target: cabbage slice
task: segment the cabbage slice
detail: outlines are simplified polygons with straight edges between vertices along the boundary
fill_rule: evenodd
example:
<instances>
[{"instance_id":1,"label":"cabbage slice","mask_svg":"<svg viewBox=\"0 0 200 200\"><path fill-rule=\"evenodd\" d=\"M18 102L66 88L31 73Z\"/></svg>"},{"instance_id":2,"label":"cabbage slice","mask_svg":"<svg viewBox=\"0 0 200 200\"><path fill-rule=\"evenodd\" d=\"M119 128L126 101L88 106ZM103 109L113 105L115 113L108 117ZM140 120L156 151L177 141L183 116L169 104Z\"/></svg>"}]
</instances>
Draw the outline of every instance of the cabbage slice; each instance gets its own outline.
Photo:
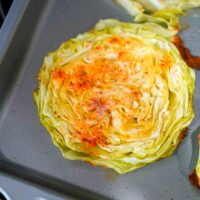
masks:
<instances>
[{"instance_id":1,"label":"cabbage slice","mask_svg":"<svg viewBox=\"0 0 200 200\"><path fill-rule=\"evenodd\" d=\"M119 4L121 6L127 11L130 16L132 16L134 21L138 23L151 22L153 22L162 26L169 29L175 33L176 33L180 30L179 17L180 15L184 14L184 10L185 11L192 8L199 7L200 5L200 1L198 0L161 0L163 1L157 0L115 0L115 2Z\"/></svg>"},{"instance_id":2,"label":"cabbage slice","mask_svg":"<svg viewBox=\"0 0 200 200\"><path fill-rule=\"evenodd\" d=\"M121 174L131 171L158 160L171 155L181 140L181 132L189 125L193 118L192 98L194 90L194 82L195 76L194 71L186 65L175 46L169 40L174 33L153 23L137 24L121 22L113 19L102 20L90 31L65 42L55 51L46 56L38 77L39 87L34 93L34 99L38 109L38 113L42 124L49 132L55 145L60 149L64 157L71 160L80 160L114 169Z\"/></svg>"},{"instance_id":3,"label":"cabbage slice","mask_svg":"<svg viewBox=\"0 0 200 200\"><path fill-rule=\"evenodd\" d=\"M125 8L127 11L131 16L135 16L139 13L146 11L150 13L153 13L159 10L170 8L178 8L183 10L187 10L193 8L199 7L200 5L200 1L198 0L115 0L118 4Z\"/></svg>"}]
</instances>

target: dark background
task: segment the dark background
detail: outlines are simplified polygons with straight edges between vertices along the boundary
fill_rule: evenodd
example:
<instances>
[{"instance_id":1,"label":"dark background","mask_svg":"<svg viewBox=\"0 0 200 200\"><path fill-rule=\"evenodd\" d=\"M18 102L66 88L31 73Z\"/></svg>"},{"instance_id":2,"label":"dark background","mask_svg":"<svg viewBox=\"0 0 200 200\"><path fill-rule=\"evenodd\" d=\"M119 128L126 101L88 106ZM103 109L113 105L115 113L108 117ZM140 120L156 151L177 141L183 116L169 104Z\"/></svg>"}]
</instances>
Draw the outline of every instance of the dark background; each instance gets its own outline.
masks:
<instances>
[{"instance_id":1,"label":"dark background","mask_svg":"<svg viewBox=\"0 0 200 200\"><path fill-rule=\"evenodd\" d=\"M14 0L0 0L0 29L2 25L3 24L3 20L4 21L6 16L13 1ZM2 195L4 194L0 193L0 200L6 200L6 198Z\"/></svg>"},{"instance_id":2,"label":"dark background","mask_svg":"<svg viewBox=\"0 0 200 200\"><path fill-rule=\"evenodd\" d=\"M2 26L3 22L4 21L6 16L13 1L14 0L0 0L0 28Z\"/></svg>"},{"instance_id":3,"label":"dark background","mask_svg":"<svg viewBox=\"0 0 200 200\"><path fill-rule=\"evenodd\" d=\"M5 18L8 12L13 1L14 0L0 0L0 29L2 25L4 20L5 20ZM2 195L4 194L0 193L0 200L6 200L6 198Z\"/></svg>"},{"instance_id":4,"label":"dark background","mask_svg":"<svg viewBox=\"0 0 200 200\"><path fill-rule=\"evenodd\" d=\"M0 200L5 200L7 199L3 196L4 195L0 193Z\"/></svg>"}]
</instances>

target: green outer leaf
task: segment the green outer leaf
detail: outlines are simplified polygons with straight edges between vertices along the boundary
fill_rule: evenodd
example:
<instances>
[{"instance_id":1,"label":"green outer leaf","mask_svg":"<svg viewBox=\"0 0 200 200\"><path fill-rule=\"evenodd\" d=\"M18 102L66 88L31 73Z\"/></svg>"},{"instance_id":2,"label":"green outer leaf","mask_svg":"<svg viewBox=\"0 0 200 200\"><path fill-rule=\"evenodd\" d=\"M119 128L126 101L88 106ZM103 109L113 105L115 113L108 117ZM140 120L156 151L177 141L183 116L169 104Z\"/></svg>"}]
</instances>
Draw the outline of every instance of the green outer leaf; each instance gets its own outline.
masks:
<instances>
[{"instance_id":1,"label":"green outer leaf","mask_svg":"<svg viewBox=\"0 0 200 200\"><path fill-rule=\"evenodd\" d=\"M133 17L134 22L141 23L148 22L152 22L160 25L173 31L175 35L179 30L180 28L179 21L179 16L185 13L184 12L184 11L192 8L199 7L200 5L200 1L198 0L167 0L163 1L157 0L115 0L116 2L117 3L125 9L129 15Z\"/></svg>"},{"instance_id":2,"label":"green outer leaf","mask_svg":"<svg viewBox=\"0 0 200 200\"><path fill-rule=\"evenodd\" d=\"M126 9L128 13L132 16L136 16L138 13L146 11L150 13L153 13L159 10L171 8L186 10L193 8L199 7L200 5L200 1L198 0L161 0L163 1L157 0L113 0L120 5L125 9Z\"/></svg>"},{"instance_id":3,"label":"green outer leaf","mask_svg":"<svg viewBox=\"0 0 200 200\"><path fill-rule=\"evenodd\" d=\"M117 4L118 3L120 5L127 11L130 16L134 17L141 13L143 13L144 9L142 5L139 3L135 1L127 0L115 0Z\"/></svg>"}]
</instances>

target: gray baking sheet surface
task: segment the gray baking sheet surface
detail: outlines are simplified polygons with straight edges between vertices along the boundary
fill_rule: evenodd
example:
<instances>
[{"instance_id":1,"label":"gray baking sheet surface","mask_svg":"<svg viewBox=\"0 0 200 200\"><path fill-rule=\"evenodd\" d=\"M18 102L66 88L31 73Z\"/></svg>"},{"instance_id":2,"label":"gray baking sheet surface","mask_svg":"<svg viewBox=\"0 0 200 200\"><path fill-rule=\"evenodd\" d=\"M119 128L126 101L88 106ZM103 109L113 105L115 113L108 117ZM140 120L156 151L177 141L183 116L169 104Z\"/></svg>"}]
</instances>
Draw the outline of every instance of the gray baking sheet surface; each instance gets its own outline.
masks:
<instances>
[{"instance_id":1,"label":"gray baking sheet surface","mask_svg":"<svg viewBox=\"0 0 200 200\"><path fill-rule=\"evenodd\" d=\"M46 1L40 17L37 23L32 26L31 19L31 15L29 21L31 30L33 35L28 41L26 51L20 58L21 60L18 70L17 77L9 88L10 92L1 109L0 134L0 150L2 155L6 158L8 162L18 164L30 170L27 173L39 172L41 176L48 177L57 184L66 182L79 187L96 195L102 195L106 198L121 200L191 200L195 200L200 199L200 192L191 185L188 180L188 175L195 166L198 155L198 148L197 135L200 130L200 72L196 70L196 86L194 98L194 102L195 118L189 127L189 132L187 137L172 156L137 170L124 175L119 175L112 170L99 167L94 167L86 163L78 161L71 161L64 159L59 151L53 144L49 135L45 129L40 123L34 103L32 95L33 91L38 85L36 78L43 61L44 56L49 52L54 50L64 41L90 29L97 23L99 19L108 18L116 18L126 21L131 20L125 11L116 5L110 0L63 0L55 1ZM186 46L190 48L193 54L200 55L200 9L194 9L183 18L183 24L188 28L182 32L181 35L185 42ZM20 43L23 39L20 40L18 49L15 49L19 58L20 55ZM29 30L23 30L25 34Z\"/></svg>"}]
</instances>

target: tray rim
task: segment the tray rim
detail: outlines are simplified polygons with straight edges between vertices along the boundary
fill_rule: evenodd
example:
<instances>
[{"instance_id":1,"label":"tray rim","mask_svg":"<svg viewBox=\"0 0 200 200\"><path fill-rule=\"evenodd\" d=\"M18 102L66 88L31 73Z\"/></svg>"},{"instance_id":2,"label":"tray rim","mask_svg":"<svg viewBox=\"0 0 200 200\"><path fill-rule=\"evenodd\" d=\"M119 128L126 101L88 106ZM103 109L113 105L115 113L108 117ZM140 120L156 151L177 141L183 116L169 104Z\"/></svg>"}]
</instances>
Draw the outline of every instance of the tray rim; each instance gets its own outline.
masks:
<instances>
[{"instance_id":1,"label":"tray rim","mask_svg":"<svg viewBox=\"0 0 200 200\"><path fill-rule=\"evenodd\" d=\"M20 23L26 10L26 9L31 1L32 0L22 0L17 4L15 0L13 3L11 9L4 23L0 32L0 40L2 40L5 42L0 42L0 65L6 54L13 39L17 30L18 26ZM46 185L45 180L41 180L38 176L43 176L47 177L53 181L57 180L57 178L51 177L50 178L48 174L41 173L35 170L36 174L31 177L27 177L27 176L23 174L23 171L27 170L27 166L26 168L13 162L5 159L6 158L1 157L1 151L0 153L0 172L1 170L9 175L11 175L14 177L19 178L24 181L35 184L44 188L48 188L52 191L57 191L64 194L69 195L75 196L76 197L80 197L75 194L79 192L77 192L80 188L86 195L91 192L89 191L85 191L85 189L76 186L69 183L69 189L72 185L72 187L77 187L75 190L75 193L69 191L69 193L63 190L58 188L54 189L54 185L48 186ZM98 197L99 193L94 193L94 197L93 194L89 197L91 199L102 199L101 195L99 198ZM10 168L6 169L6 165L10 165L9 164L13 165ZM14 170L13 167L14 166L18 167L19 170ZM81 196L82 199L87 199L85 195ZM62 184L66 186L66 182ZM103 197L104 199L108 199L107 197ZM5 165L5 168L1 166ZM62 182L59 178L59 182ZM32 169L28 169L29 170L33 171ZM21 5L22 7L19 6Z\"/></svg>"}]
</instances>

